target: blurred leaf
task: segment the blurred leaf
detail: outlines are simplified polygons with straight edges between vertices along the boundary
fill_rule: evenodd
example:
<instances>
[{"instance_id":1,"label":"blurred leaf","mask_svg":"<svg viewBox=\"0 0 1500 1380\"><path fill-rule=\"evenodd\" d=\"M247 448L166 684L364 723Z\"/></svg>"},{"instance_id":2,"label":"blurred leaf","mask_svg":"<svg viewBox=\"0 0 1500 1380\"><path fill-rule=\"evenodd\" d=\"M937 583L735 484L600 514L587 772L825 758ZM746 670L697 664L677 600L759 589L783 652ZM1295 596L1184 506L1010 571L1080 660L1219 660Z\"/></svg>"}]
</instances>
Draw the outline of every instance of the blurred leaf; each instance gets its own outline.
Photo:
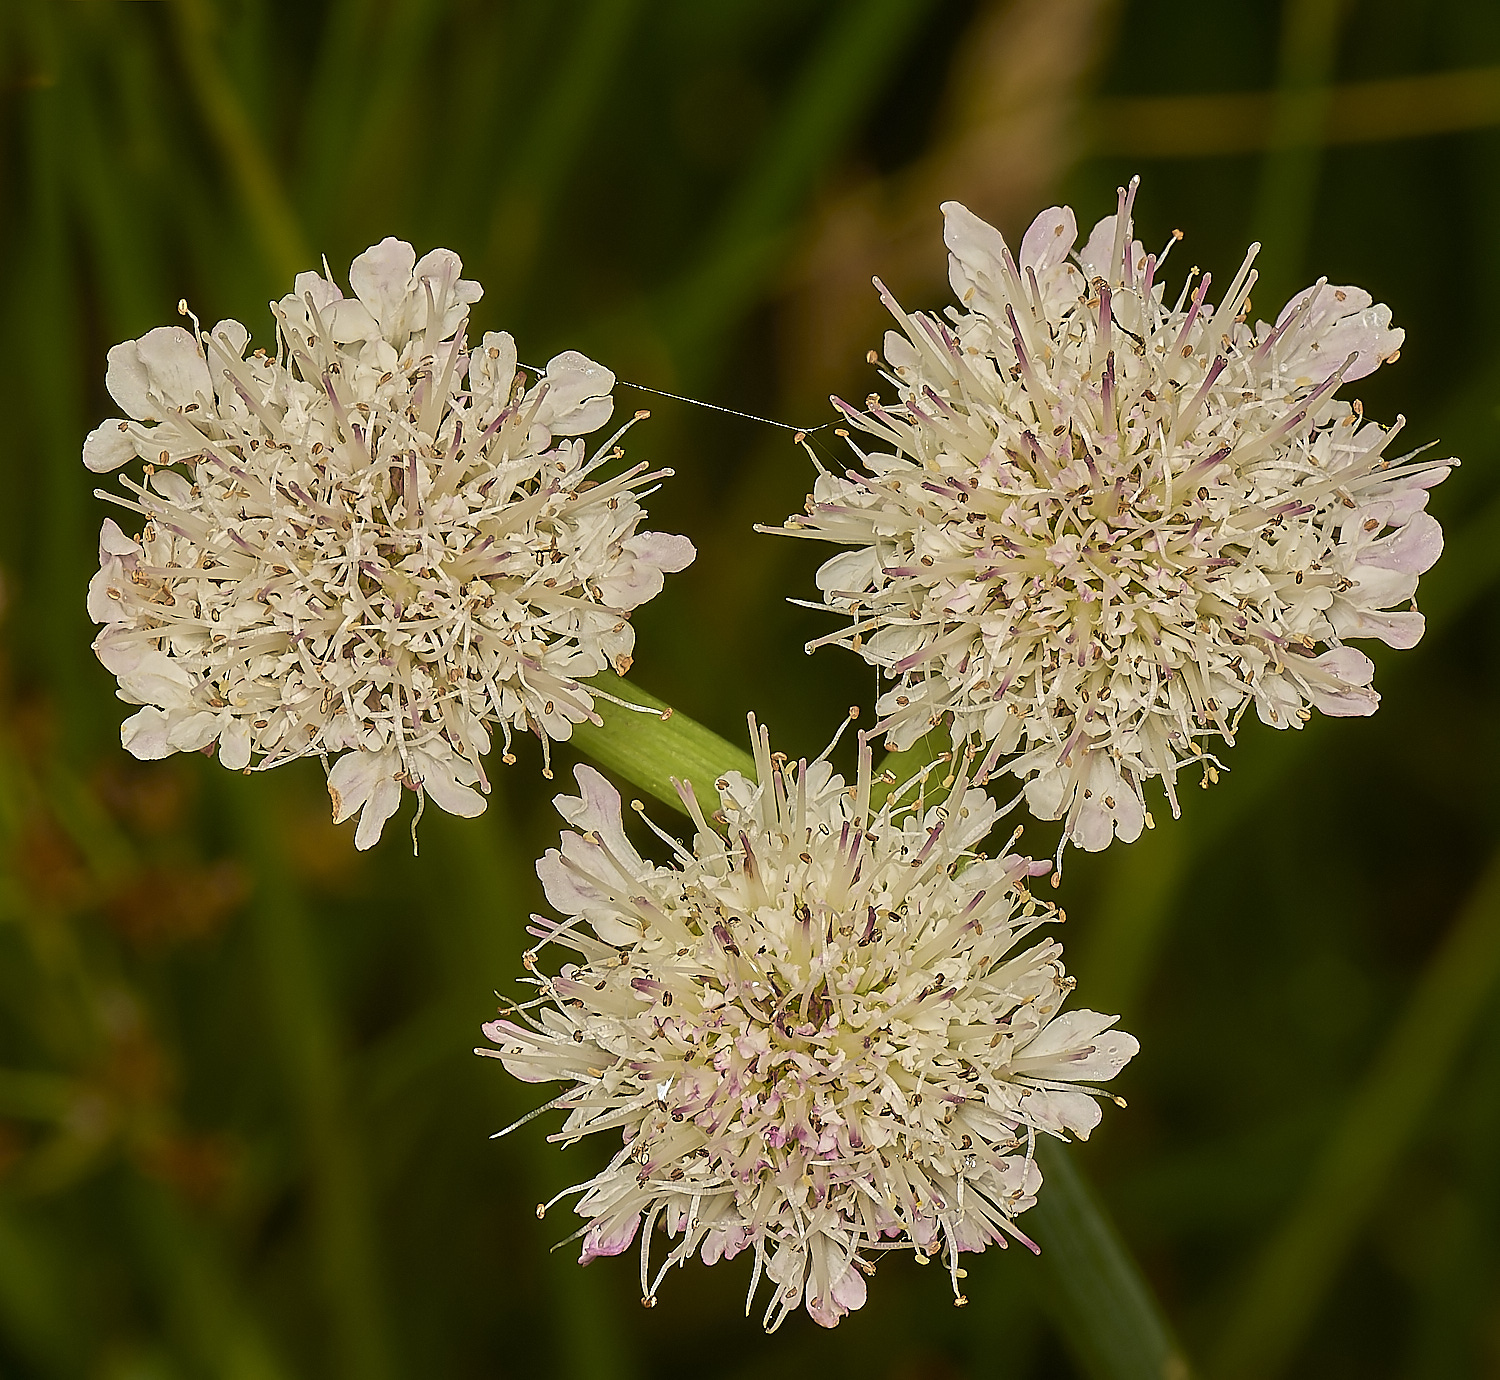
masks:
<instances>
[{"instance_id":1,"label":"blurred leaf","mask_svg":"<svg viewBox=\"0 0 1500 1380\"><path fill-rule=\"evenodd\" d=\"M1500 855L1496 854L1429 962L1368 1074L1334 1127L1300 1200L1264 1247L1237 1301L1211 1370L1216 1380L1272 1380L1286 1370L1356 1237L1387 1196L1388 1182L1437 1102L1500 974Z\"/></svg>"}]
</instances>

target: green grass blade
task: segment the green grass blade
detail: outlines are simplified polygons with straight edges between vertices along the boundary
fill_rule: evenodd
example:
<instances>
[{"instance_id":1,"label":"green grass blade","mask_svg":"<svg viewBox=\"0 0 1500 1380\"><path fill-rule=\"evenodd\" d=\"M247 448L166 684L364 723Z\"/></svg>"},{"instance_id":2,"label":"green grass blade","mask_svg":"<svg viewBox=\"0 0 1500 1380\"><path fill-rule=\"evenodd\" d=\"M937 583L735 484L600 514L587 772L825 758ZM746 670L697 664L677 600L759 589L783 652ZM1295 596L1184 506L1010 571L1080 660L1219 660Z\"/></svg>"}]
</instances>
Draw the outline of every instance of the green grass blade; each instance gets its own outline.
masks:
<instances>
[{"instance_id":1,"label":"green grass blade","mask_svg":"<svg viewBox=\"0 0 1500 1380\"><path fill-rule=\"evenodd\" d=\"M1187 1380L1190 1370L1149 1287L1068 1149L1046 1137L1038 1139L1036 1152L1045 1180L1035 1206L1025 1214L1020 1224L1042 1248L1038 1263L1046 1281L1040 1299L1058 1327L1061 1339L1090 1380Z\"/></svg>"},{"instance_id":2,"label":"green grass blade","mask_svg":"<svg viewBox=\"0 0 1500 1380\"><path fill-rule=\"evenodd\" d=\"M314 1247L322 1275L340 1372L349 1380L387 1380L395 1373L387 1328L388 1314L379 1268L377 1238L360 1140L351 1122L349 1089L334 1022L335 1007L319 974L305 904L291 877L278 835L280 781L263 777L229 782L225 791L235 828L257 877L251 911L273 1044L279 1046L286 1083L301 1120L313 1190Z\"/></svg>"},{"instance_id":3,"label":"green grass blade","mask_svg":"<svg viewBox=\"0 0 1500 1380\"><path fill-rule=\"evenodd\" d=\"M125 1191L128 1209L165 1307L187 1350L197 1358L202 1374L218 1380L288 1380L290 1373L277 1357L260 1326L246 1308L239 1288L214 1241L167 1190L153 1181L136 1176Z\"/></svg>"},{"instance_id":4,"label":"green grass blade","mask_svg":"<svg viewBox=\"0 0 1500 1380\"><path fill-rule=\"evenodd\" d=\"M210 138L216 144L253 227L266 268L276 279L290 282L296 273L316 265L278 174L215 49L211 31L212 15L206 0L173 0L172 12L182 61Z\"/></svg>"},{"instance_id":5,"label":"green grass blade","mask_svg":"<svg viewBox=\"0 0 1500 1380\"><path fill-rule=\"evenodd\" d=\"M1500 975L1500 856L1497 852L1430 961L1375 1062L1329 1138L1298 1203L1261 1252L1219 1346L1212 1375L1218 1380L1271 1380L1285 1372L1363 1224L1379 1207L1393 1172L1421 1130Z\"/></svg>"},{"instance_id":6,"label":"green grass blade","mask_svg":"<svg viewBox=\"0 0 1500 1380\"><path fill-rule=\"evenodd\" d=\"M666 296L667 332L683 362L719 340L734 319L758 298L785 248L785 237L791 221L826 167L842 148L914 29L930 7L929 0L852 0L838 11L802 74L766 144L710 236L700 260Z\"/></svg>"},{"instance_id":7,"label":"green grass blade","mask_svg":"<svg viewBox=\"0 0 1500 1380\"><path fill-rule=\"evenodd\" d=\"M594 118L608 91L608 77L620 58L642 12L642 0L592 0L574 23L570 40L541 99L537 103L504 175L489 217L486 286L507 309L522 295L558 193L588 142Z\"/></svg>"},{"instance_id":8,"label":"green grass blade","mask_svg":"<svg viewBox=\"0 0 1500 1380\"><path fill-rule=\"evenodd\" d=\"M1322 139L1332 95L1331 87L1342 13L1349 8L1342 0L1290 0L1283 8L1278 83L1267 152L1263 165L1254 218L1255 236L1265 244L1258 264L1262 294L1279 303L1295 288L1311 226L1318 171L1322 160Z\"/></svg>"}]
</instances>

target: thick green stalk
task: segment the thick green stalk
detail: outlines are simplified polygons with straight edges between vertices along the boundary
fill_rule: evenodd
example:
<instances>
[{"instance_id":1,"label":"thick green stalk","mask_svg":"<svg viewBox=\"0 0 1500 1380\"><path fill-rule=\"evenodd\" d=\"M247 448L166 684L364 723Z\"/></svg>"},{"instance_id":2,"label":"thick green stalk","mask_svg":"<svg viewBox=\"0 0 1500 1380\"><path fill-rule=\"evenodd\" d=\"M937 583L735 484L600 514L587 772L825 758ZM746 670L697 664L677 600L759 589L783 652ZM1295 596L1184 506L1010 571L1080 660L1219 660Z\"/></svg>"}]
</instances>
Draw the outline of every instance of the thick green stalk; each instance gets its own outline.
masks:
<instances>
[{"instance_id":1,"label":"thick green stalk","mask_svg":"<svg viewBox=\"0 0 1500 1380\"><path fill-rule=\"evenodd\" d=\"M1049 1143L1037 1147L1047 1184L1025 1221L1043 1247L1045 1282L1042 1299L1063 1332L1064 1341L1092 1380L1185 1380L1189 1370L1169 1333L1149 1287L1097 1198L1062 1148ZM578 747L658 799L682 808L668 779L673 775L690 779L701 802L717 799L711 783L730 769L753 774L749 756L681 714L641 714L600 700L596 704L603 726L583 725L574 733ZM606 687L621 698L666 711L664 702L617 678L609 676Z\"/></svg>"},{"instance_id":2,"label":"thick green stalk","mask_svg":"<svg viewBox=\"0 0 1500 1380\"><path fill-rule=\"evenodd\" d=\"M644 713L600 700L595 702L604 724L600 728L586 722L575 726L573 740L578 748L600 764L675 809L684 809L672 781L673 777L690 782L698 799L710 810L719 797L714 782L731 770L753 777L755 770L751 756L649 693L608 672L589 682L592 687L657 712Z\"/></svg>"}]
</instances>

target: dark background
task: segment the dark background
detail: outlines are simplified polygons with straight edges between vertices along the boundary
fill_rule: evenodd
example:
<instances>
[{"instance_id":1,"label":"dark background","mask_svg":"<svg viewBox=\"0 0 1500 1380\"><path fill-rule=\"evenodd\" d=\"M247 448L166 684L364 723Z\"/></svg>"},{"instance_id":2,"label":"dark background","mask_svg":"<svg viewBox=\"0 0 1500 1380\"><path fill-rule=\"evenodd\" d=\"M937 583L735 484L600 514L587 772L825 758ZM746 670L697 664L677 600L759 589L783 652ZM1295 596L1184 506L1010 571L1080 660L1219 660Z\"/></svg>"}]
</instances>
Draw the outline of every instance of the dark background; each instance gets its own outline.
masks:
<instances>
[{"instance_id":1,"label":"dark background","mask_svg":"<svg viewBox=\"0 0 1500 1380\"><path fill-rule=\"evenodd\" d=\"M342 280L352 255L387 234L456 249L487 289L474 328L513 330L525 360L580 347L630 379L808 426L826 421L829 392L863 398L882 324L872 272L913 307L947 304L939 201L956 197L1012 235L1061 198L1090 225L1137 170L1142 239L1187 232L1173 262L1231 275L1249 238L1265 237L1260 314L1320 274L1367 286L1409 332L1401 363L1358 385L1369 412L1465 461L1434 499L1450 550L1422 585L1429 635L1410 653L1375 648L1380 714L1276 734L1251 721L1220 784L1134 846L1071 862L1062 893L1081 1004L1119 1012L1144 1049L1118 1083L1129 1101L1079 1153L1204 1373L1217 1379L1500 1376L1500 903L1495 580L1500 574L1500 8L1489 1L853 0L330 0L20 3L0 16L0 634L0 1375L138 1380L549 1376L611 1380L812 1372L896 1380L1077 1375L1020 1251L970 1259L969 1308L955 1312L942 1271L889 1260L864 1310L827 1335L799 1315L770 1340L739 1316L749 1260L676 1274L645 1313L631 1258L578 1268L532 1205L585 1175L603 1147L549 1148L543 1120L498 1143L486 1137L543 1096L468 1052L518 966L525 915L541 901L531 862L557 833L533 743L475 822L428 812L416 860L399 819L371 856L333 827L316 763L238 779L199 756L138 764L117 747L123 708L91 656L83 596L102 508L77 457L85 431L114 410L103 390L105 350L174 316L183 295L206 321L233 314L268 343L267 303L323 252ZM629 449L679 474L650 504L655 524L693 537L701 559L638 616L637 680L738 742L753 707L788 751L816 751L848 704L872 701L871 672L844 652L800 650L828 621L791 605L825 550L751 533L801 506L811 467L785 433L621 389L621 407L652 406Z\"/></svg>"}]
</instances>

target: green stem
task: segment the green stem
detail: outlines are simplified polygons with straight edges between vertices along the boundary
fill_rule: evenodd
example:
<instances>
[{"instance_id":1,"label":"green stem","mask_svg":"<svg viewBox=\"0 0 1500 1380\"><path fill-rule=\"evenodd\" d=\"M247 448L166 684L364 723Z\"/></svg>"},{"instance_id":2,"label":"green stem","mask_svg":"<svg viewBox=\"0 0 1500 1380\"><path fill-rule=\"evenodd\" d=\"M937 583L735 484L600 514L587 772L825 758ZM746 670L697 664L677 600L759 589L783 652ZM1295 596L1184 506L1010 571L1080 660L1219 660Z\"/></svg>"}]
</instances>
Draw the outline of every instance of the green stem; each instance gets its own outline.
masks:
<instances>
[{"instance_id":1,"label":"green stem","mask_svg":"<svg viewBox=\"0 0 1500 1380\"><path fill-rule=\"evenodd\" d=\"M1063 1332L1065 1342L1091 1380L1184 1380L1189 1371L1143 1276L1086 1180L1062 1147L1045 1140L1037 1147L1047 1184L1024 1221L1043 1248L1044 1301ZM682 714L643 714L602 701L595 702L603 726L581 725L574 732L578 748L666 804L682 809L669 778L690 779L701 802L715 801L714 780L731 770L754 776L754 765L748 755ZM590 683L630 701L666 712L666 703L611 675Z\"/></svg>"},{"instance_id":2,"label":"green stem","mask_svg":"<svg viewBox=\"0 0 1500 1380\"><path fill-rule=\"evenodd\" d=\"M753 778L756 770L750 755L637 686L607 672L588 682L591 687L658 712L644 713L597 699L595 706L604 722L601 728L586 722L575 726L573 740L578 748L602 765L676 810L685 810L672 782L674 778L690 782L698 800L710 811L719 797L714 783L731 770Z\"/></svg>"}]
</instances>

